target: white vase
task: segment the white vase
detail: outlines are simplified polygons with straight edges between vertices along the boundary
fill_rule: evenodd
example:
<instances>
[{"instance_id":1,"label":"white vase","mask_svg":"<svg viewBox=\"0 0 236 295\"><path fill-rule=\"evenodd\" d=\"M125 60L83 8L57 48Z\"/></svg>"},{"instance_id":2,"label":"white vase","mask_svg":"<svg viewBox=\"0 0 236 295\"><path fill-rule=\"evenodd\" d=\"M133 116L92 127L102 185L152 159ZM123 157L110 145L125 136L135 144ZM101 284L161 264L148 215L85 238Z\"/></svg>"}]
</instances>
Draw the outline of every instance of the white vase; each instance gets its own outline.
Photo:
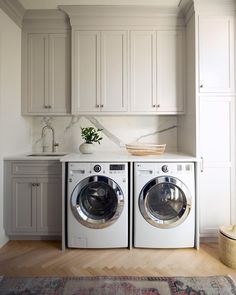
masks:
<instances>
[{"instance_id":1,"label":"white vase","mask_svg":"<svg viewBox=\"0 0 236 295\"><path fill-rule=\"evenodd\" d=\"M84 154L92 154L94 151L94 147L93 143L88 143L84 142L86 143L82 143L79 147L80 152Z\"/></svg>"}]
</instances>

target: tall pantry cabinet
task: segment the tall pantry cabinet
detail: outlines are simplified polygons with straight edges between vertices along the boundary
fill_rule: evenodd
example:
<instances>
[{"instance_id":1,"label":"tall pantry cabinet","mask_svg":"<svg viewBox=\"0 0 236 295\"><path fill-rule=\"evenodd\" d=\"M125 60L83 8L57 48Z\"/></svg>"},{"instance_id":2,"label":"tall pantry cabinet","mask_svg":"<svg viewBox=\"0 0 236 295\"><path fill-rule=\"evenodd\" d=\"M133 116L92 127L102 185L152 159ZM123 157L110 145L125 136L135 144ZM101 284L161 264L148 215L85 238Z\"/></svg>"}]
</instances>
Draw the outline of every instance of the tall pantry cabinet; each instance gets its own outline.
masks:
<instances>
[{"instance_id":1,"label":"tall pantry cabinet","mask_svg":"<svg viewBox=\"0 0 236 295\"><path fill-rule=\"evenodd\" d=\"M234 102L235 98L234 81L234 46L235 34L234 29L235 25L234 8L223 5L207 7L208 1L206 1L201 5L196 5L195 10L195 22L196 34L195 38L196 46L196 95L197 117L197 154L200 159L198 185L199 200L200 234L201 237L215 237L221 225L227 225L234 222L233 211L235 194L233 189L234 175L234 136L233 132L234 128Z\"/></svg>"}]
</instances>

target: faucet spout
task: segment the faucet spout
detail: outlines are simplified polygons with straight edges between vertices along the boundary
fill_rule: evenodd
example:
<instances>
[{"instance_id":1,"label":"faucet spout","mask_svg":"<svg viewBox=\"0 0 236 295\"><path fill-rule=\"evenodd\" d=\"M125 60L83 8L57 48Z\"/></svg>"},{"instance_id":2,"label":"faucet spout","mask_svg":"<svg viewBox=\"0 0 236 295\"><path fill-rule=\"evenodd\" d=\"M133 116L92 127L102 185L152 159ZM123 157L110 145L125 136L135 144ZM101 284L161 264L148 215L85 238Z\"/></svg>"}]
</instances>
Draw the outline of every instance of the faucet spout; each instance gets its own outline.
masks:
<instances>
[{"instance_id":1,"label":"faucet spout","mask_svg":"<svg viewBox=\"0 0 236 295\"><path fill-rule=\"evenodd\" d=\"M50 130L52 135L51 151L54 152L56 151L56 147L59 145L56 143L55 142L55 132L53 127L48 125L47 125L43 127L42 130L42 138L45 138L46 132L46 130ZM45 152L45 150L46 146L43 146L43 152Z\"/></svg>"}]
</instances>

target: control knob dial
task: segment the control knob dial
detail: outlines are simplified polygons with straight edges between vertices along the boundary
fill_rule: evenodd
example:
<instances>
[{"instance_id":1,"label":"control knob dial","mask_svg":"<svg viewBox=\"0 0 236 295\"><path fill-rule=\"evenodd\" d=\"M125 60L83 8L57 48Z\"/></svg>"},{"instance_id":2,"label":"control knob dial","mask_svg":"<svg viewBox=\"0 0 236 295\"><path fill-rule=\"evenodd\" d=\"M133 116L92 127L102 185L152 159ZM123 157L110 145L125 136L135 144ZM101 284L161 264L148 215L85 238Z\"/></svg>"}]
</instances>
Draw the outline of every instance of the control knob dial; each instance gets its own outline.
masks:
<instances>
[{"instance_id":1,"label":"control knob dial","mask_svg":"<svg viewBox=\"0 0 236 295\"><path fill-rule=\"evenodd\" d=\"M94 167L94 171L97 173L101 171L101 166L99 165L95 165Z\"/></svg>"},{"instance_id":2,"label":"control knob dial","mask_svg":"<svg viewBox=\"0 0 236 295\"><path fill-rule=\"evenodd\" d=\"M164 173L167 173L169 170L167 165L163 165L162 168L161 168Z\"/></svg>"}]
</instances>

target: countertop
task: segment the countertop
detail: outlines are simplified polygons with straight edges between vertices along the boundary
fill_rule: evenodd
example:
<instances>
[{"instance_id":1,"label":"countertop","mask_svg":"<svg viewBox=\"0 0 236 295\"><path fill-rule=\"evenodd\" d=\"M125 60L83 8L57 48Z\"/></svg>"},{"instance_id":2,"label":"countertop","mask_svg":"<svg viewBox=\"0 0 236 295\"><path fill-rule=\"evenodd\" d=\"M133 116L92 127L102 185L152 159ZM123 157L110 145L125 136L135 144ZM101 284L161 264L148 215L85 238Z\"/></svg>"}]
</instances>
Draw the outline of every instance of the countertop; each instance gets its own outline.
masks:
<instances>
[{"instance_id":1,"label":"countertop","mask_svg":"<svg viewBox=\"0 0 236 295\"><path fill-rule=\"evenodd\" d=\"M161 155L157 156L152 155L148 156L134 156L128 153L124 148L119 151L96 151L92 154L70 153L44 153L46 154L40 153L27 153L23 154L4 157L4 160L45 160L43 161L52 160L59 160L62 162L196 162L198 158L182 153L165 153ZM32 156L32 154L37 154L37 156Z\"/></svg>"},{"instance_id":2,"label":"countertop","mask_svg":"<svg viewBox=\"0 0 236 295\"><path fill-rule=\"evenodd\" d=\"M125 150L120 149L122 150L118 151L97 151L92 154L87 154L75 153L69 154L61 158L61 162L140 162L193 162L197 161L196 157L191 156L181 153L164 153L163 155L155 156L152 155L148 156L134 156L130 154Z\"/></svg>"}]
</instances>

